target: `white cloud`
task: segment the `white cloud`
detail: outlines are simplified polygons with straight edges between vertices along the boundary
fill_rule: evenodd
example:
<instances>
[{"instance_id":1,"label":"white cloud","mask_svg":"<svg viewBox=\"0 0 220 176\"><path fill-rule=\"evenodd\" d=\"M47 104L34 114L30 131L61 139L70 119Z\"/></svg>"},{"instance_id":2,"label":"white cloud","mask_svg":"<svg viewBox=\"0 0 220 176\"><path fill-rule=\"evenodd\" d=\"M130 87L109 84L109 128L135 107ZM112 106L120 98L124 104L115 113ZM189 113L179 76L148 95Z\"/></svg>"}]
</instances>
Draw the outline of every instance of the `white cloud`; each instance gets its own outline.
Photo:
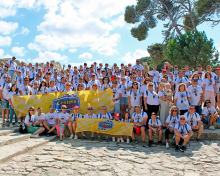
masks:
<instances>
[{"instance_id":1,"label":"white cloud","mask_svg":"<svg viewBox=\"0 0 220 176\"><path fill-rule=\"evenodd\" d=\"M76 50L78 49L69 49L69 52L73 53L78 51Z\"/></svg>"},{"instance_id":2,"label":"white cloud","mask_svg":"<svg viewBox=\"0 0 220 176\"><path fill-rule=\"evenodd\" d=\"M27 52L24 47L13 47L11 50L13 54L16 54L18 56L24 56L26 53Z\"/></svg>"},{"instance_id":3,"label":"white cloud","mask_svg":"<svg viewBox=\"0 0 220 176\"><path fill-rule=\"evenodd\" d=\"M125 15L122 15L120 16L116 19L111 21L111 23L113 26L113 27L117 28L115 27L120 27L120 28L124 26L125 25L124 16Z\"/></svg>"},{"instance_id":4,"label":"white cloud","mask_svg":"<svg viewBox=\"0 0 220 176\"><path fill-rule=\"evenodd\" d=\"M28 31L30 30L24 27L22 27L22 29L21 34L26 35L28 35L30 31Z\"/></svg>"},{"instance_id":5,"label":"white cloud","mask_svg":"<svg viewBox=\"0 0 220 176\"><path fill-rule=\"evenodd\" d=\"M137 49L133 55L134 59L141 59L139 58L150 56L150 55L146 49L146 51L139 49Z\"/></svg>"},{"instance_id":6,"label":"white cloud","mask_svg":"<svg viewBox=\"0 0 220 176\"><path fill-rule=\"evenodd\" d=\"M0 49L0 57L2 57L4 53L4 50Z\"/></svg>"},{"instance_id":7,"label":"white cloud","mask_svg":"<svg viewBox=\"0 0 220 176\"><path fill-rule=\"evenodd\" d=\"M11 44L12 39L9 37L8 36L4 37L0 36L0 46L10 46Z\"/></svg>"},{"instance_id":8,"label":"white cloud","mask_svg":"<svg viewBox=\"0 0 220 176\"><path fill-rule=\"evenodd\" d=\"M8 22L4 21L0 21L0 27L1 25L0 29L0 33L2 33L4 35L8 35L14 32L18 27L18 23Z\"/></svg>"},{"instance_id":9,"label":"white cloud","mask_svg":"<svg viewBox=\"0 0 220 176\"><path fill-rule=\"evenodd\" d=\"M95 62L98 64L103 62L101 61L103 60L93 60L91 61L86 61L87 65L89 66ZM70 63L71 65L71 67L77 66L78 68L80 65L84 65L85 62L80 62L82 63Z\"/></svg>"},{"instance_id":10,"label":"white cloud","mask_svg":"<svg viewBox=\"0 0 220 176\"><path fill-rule=\"evenodd\" d=\"M111 46L104 46L102 47L97 50L100 54L104 55L108 55L109 56L114 54L117 53L117 50L112 48Z\"/></svg>"},{"instance_id":11,"label":"white cloud","mask_svg":"<svg viewBox=\"0 0 220 176\"><path fill-rule=\"evenodd\" d=\"M61 54L53 52L47 51L43 51L45 52L39 52L38 56L37 58L32 60L33 63L37 63L35 62L42 63L47 63L45 62L53 60L58 61L69 60L68 56L63 55L62 57Z\"/></svg>"},{"instance_id":12,"label":"white cloud","mask_svg":"<svg viewBox=\"0 0 220 176\"><path fill-rule=\"evenodd\" d=\"M92 54L87 52L84 53L78 56L80 57L77 58L88 60L92 58Z\"/></svg>"},{"instance_id":13,"label":"white cloud","mask_svg":"<svg viewBox=\"0 0 220 176\"><path fill-rule=\"evenodd\" d=\"M1 57L2 59L5 58L12 58L12 56L10 55L5 55Z\"/></svg>"},{"instance_id":14,"label":"white cloud","mask_svg":"<svg viewBox=\"0 0 220 176\"><path fill-rule=\"evenodd\" d=\"M7 17L8 16L14 16L16 13L16 9L14 8L8 8L0 7L0 17L3 18Z\"/></svg>"}]
</instances>

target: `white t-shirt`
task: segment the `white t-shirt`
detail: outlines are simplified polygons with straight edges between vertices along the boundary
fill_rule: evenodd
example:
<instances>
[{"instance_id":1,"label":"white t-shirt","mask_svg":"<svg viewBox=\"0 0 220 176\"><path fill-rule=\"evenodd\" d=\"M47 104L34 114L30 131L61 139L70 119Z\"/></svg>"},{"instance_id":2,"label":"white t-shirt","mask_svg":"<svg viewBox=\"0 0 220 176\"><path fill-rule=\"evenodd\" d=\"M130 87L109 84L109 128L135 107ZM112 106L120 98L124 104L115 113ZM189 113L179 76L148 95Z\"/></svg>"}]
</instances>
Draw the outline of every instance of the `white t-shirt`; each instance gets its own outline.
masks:
<instances>
[{"instance_id":1,"label":"white t-shirt","mask_svg":"<svg viewBox=\"0 0 220 176\"><path fill-rule=\"evenodd\" d=\"M90 117L89 114L87 114L83 116L85 117L83 118L97 118L97 115L96 114L92 114Z\"/></svg>"},{"instance_id":2,"label":"white t-shirt","mask_svg":"<svg viewBox=\"0 0 220 176\"><path fill-rule=\"evenodd\" d=\"M48 92L48 88L45 86L43 87L41 87L39 92L37 93L41 94L44 94Z\"/></svg>"},{"instance_id":3,"label":"white t-shirt","mask_svg":"<svg viewBox=\"0 0 220 176\"><path fill-rule=\"evenodd\" d=\"M136 66L138 65L134 65L133 64L132 69L136 70L134 69L138 68L140 70L144 70L143 66L142 65Z\"/></svg>"},{"instance_id":4,"label":"white t-shirt","mask_svg":"<svg viewBox=\"0 0 220 176\"><path fill-rule=\"evenodd\" d=\"M100 86L100 84L99 80L91 81L93 80L89 81L87 87L90 87L90 90L92 90L92 86L94 82L95 83L99 86L97 88L101 87Z\"/></svg>"},{"instance_id":5,"label":"white t-shirt","mask_svg":"<svg viewBox=\"0 0 220 176\"><path fill-rule=\"evenodd\" d=\"M3 82L0 86L0 90L3 90L2 93L3 98L7 100L8 98L8 94L11 88L12 84L11 83L7 83Z\"/></svg>"},{"instance_id":6,"label":"white t-shirt","mask_svg":"<svg viewBox=\"0 0 220 176\"><path fill-rule=\"evenodd\" d=\"M179 90L178 89L179 84L184 83L185 86L187 86L188 80L186 77L181 77L183 78L176 78L174 81L176 86L175 87L175 91Z\"/></svg>"},{"instance_id":7,"label":"white t-shirt","mask_svg":"<svg viewBox=\"0 0 220 176\"><path fill-rule=\"evenodd\" d=\"M197 126L198 125L198 121L202 120L200 119L200 115L196 112L193 112L195 113L191 116L189 112L187 112L184 114L187 124L191 126Z\"/></svg>"},{"instance_id":8,"label":"white t-shirt","mask_svg":"<svg viewBox=\"0 0 220 176\"><path fill-rule=\"evenodd\" d=\"M129 117L126 121L126 119L121 119L121 122L126 122L130 123L131 119Z\"/></svg>"},{"instance_id":9,"label":"white t-shirt","mask_svg":"<svg viewBox=\"0 0 220 176\"><path fill-rule=\"evenodd\" d=\"M98 118L103 119L108 119L112 120L113 119L110 113L106 113L104 116L101 112L98 116Z\"/></svg>"},{"instance_id":10,"label":"white t-shirt","mask_svg":"<svg viewBox=\"0 0 220 176\"><path fill-rule=\"evenodd\" d=\"M39 94L38 89L39 88L35 89L33 86L32 88L31 92L32 90L32 95L35 95Z\"/></svg>"},{"instance_id":11,"label":"white t-shirt","mask_svg":"<svg viewBox=\"0 0 220 176\"><path fill-rule=\"evenodd\" d=\"M34 79L36 75L36 72L31 70L29 72L29 77L30 79Z\"/></svg>"},{"instance_id":12,"label":"white t-shirt","mask_svg":"<svg viewBox=\"0 0 220 176\"><path fill-rule=\"evenodd\" d=\"M60 119L60 123L65 123L68 119L69 121L69 115L70 117L69 113L66 112L65 114L61 112L58 114L58 118Z\"/></svg>"},{"instance_id":13,"label":"white t-shirt","mask_svg":"<svg viewBox=\"0 0 220 176\"><path fill-rule=\"evenodd\" d=\"M31 120L29 115L28 114L25 118L25 124L27 124L31 125L35 122L34 117L34 115L31 116ZM30 119L30 120L29 121L29 119Z\"/></svg>"},{"instance_id":14,"label":"white t-shirt","mask_svg":"<svg viewBox=\"0 0 220 176\"><path fill-rule=\"evenodd\" d=\"M178 113L174 118L173 115L169 115L166 120L166 123L168 123L168 127L173 130L174 130L174 126L178 123L179 123L179 120L180 116Z\"/></svg>"},{"instance_id":15,"label":"white t-shirt","mask_svg":"<svg viewBox=\"0 0 220 176\"><path fill-rule=\"evenodd\" d=\"M197 106L200 100L200 94L204 92L203 91L201 87L197 85L198 86L194 87L192 85L188 87L188 92L190 95L191 99L190 104L196 106Z\"/></svg>"},{"instance_id":16,"label":"white t-shirt","mask_svg":"<svg viewBox=\"0 0 220 176\"><path fill-rule=\"evenodd\" d=\"M63 92L65 89L65 83L58 83L58 87L61 92Z\"/></svg>"},{"instance_id":17,"label":"white t-shirt","mask_svg":"<svg viewBox=\"0 0 220 176\"><path fill-rule=\"evenodd\" d=\"M30 93L32 90L33 89L29 86L24 86L24 85L20 87L19 90L21 91L21 95L30 95Z\"/></svg>"},{"instance_id":18,"label":"white t-shirt","mask_svg":"<svg viewBox=\"0 0 220 176\"><path fill-rule=\"evenodd\" d=\"M180 110L187 110L189 108L189 104L188 99L190 96L190 94L186 91L182 92L176 92L174 98L175 99L177 99L176 104L176 105L179 109Z\"/></svg>"},{"instance_id":19,"label":"white t-shirt","mask_svg":"<svg viewBox=\"0 0 220 176\"><path fill-rule=\"evenodd\" d=\"M121 90L122 89L116 88L111 89L113 90L113 99L118 99L119 98L119 94L122 93ZM120 102L120 100L118 100L114 102L115 104Z\"/></svg>"},{"instance_id":20,"label":"white t-shirt","mask_svg":"<svg viewBox=\"0 0 220 176\"><path fill-rule=\"evenodd\" d=\"M43 112L39 117L38 113L34 115L34 119L36 122L40 122L43 118L44 121L45 114Z\"/></svg>"},{"instance_id":21,"label":"white t-shirt","mask_svg":"<svg viewBox=\"0 0 220 176\"><path fill-rule=\"evenodd\" d=\"M53 93L58 92L59 88L55 86L54 87L50 87L46 90L49 91L46 93Z\"/></svg>"},{"instance_id":22,"label":"white t-shirt","mask_svg":"<svg viewBox=\"0 0 220 176\"><path fill-rule=\"evenodd\" d=\"M189 130L191 130L191 128L186 122L182 127L179 122L178 124L176 124L174 128L179 130L178 131L182 136L183 134L183 136L188 134Z\"/></svg>"},{"instance_id":23,"label":"white t-shirt","mask_svg":"<svg viewBox=\"0 0 220 176\"><path fill-rule=\"evenodd\" d=\"M202 113L203 114L206 116L211 115L213 115L216 111L216 109L212 106L209 107L211 108L207 108L207 106L203 108Z\"/></svg>"},{"instance_id":24,"label":"white t-shirt","mask_svg":"<svg viewBox=\"0 0 220 176\"><path fill-rule=\"evenodd\" d=\"M214 91L214 87L213 86L215 83L214 79L212 77L209 81L206 77L206 79L203 79L203 86L205 83L205 90Z\"/></svg>"},{"instance_id":25,"label":"white t-shirt","mask_svg":"<svg viewBox=\"0 0 220 176\"><path fill-rule=\"evenodd\" d=\"M146 103L150 105L159 105L159 103L158 94L154 91L150 92L152 91L146 90L144 94L144 97L147 97L147 102Z\"/></svg>"},{"instance_id":26,"label":"white t-shirt","mask_svg":"<svg viewBox=\"0 0 220 176\"><path fill-rule=\"evenodd\" d=\"M138 123L143 122L144 118L148 118L148 116L146 112L142 111L141 112L139 115L137 112L135 112L132 114L132 118L130 118L134 120L133 121L134 123ZM143 125L139 125L137 126L141 126Z\"/></svg>"},{"instance_id":27,"label":"white t-shirt","mask_svg":"<svg viewBox=\"0 0 220 176\"><path fill-rule=\"evenodd\" d=\"M2 73L1 74L0 84L4 83L5 81L6 83L6 78L10 75Z\"/></svg>"},{"instance_id":28,"label":"white t-shirt","mask_svg":"<svg viewBox=\"0 0 220 176\"><path fill-rule=\"evenodd\" d=\"M16 62L15 62L11 60L10 60L6 62L10 67L9 66L8 70L12 70L15 71L17 66Z\"/></svg>"},{"instance_id":29,"label":"white t-shirt","mask_svg":"<svg viewBox=\"0 0 220 176\"><path fill-rule=\"evenodd\" d=\"M104 84L101 85L101 90L105 90L110 88L111 87L109 83L107 84L106 85Z\"/></svg>"},{"instance_id":30,"label":"white t-shirt","mask_svg":"<svg viewBox=\"0 0 220 176\"><path fill-rule=\"evenodd\" d=\"M16 81L17 88L21 87L24 83L24 77L21 76L21 77L16 76L14 80L15 81Z\"/></svg>"},{"instance_id":31,"label":"white t-shirt","mask_svg":"<svg viewBox=\"0 0 220 176\"><path fill-rule=\"evenodd\" d=\"M153 119L149 119L148 125L149 124L150 124L152 128L159 128L160 125L161 127L161 122L157 117L154 122Z\"/></svg>"},{"instance_id":32,"label":"white t-shirt","mask_svg":"<svg viewBox=\"0 0 220 176\"><path fill-rule=\"evenodd\" d=\"M46 120L48 124L53 124L53 126L56 122L57 117L58 119L58 113L56 112L50 113L50 112L46 114L44 118L45 122Z\"/></svg>"},{"instance_id":33,"label":"white t-shirt","mask_svg":"<svg viewBox=\"0 0 220 176\"><path fill-rule=\"evenodd\" d=\"M25 66L23 67L19 66L17 69L17 71L21 71L21 74L24 78L26 75L26 67Z\"/></svg>"},{"instance_id":34,"label":"white t-shirt","mask_svg":"<svg viewBox=\"0 0 220 176\"><path fill-rule=\"evenodd\" d=\"M159 72L157 71L150 71L149 74L153 76L153 81L158 82Z\"/></svg>"},{"instance_id":35,"label":"white t-shirt","mask_svg":"<svg viewBox=\"0 0 220 176\"><path fill-rule=\"evenodd\" d=\"M202 74L201 79L204 79L205 73L203 71ZM193 72L196 73L198 74L198 71Z\"/></svg>"},{"instance_id":36,"label":"white t-shirt","mask_svg":"<svg viewBox=\"0 0 220 176\"><path fill-rule=\"evenodd\" d=\"M190 75L192 75L192 71L187 71L189 72L185 72L185 75L188 76L189 79Z\"/></svg>"},{"instance_id":37,"label":"white t-shirt","mask_svg":"<svg viewBox=\"0 0 220 176\"><path fill-rule=\"evenodd\" d=\"M137 105L141 106L139 105L141 105L140 98L141 96L142 98L142 95L140 91L141 90L136 90L134 93L133 90L131 90L127 92L128 94L129 97L130 95L130 105L133 107Z\"/></svg>"},{"instance_id":38,"label":"white t-shirt","mask_svg":"<svg viewBox=\"0 0 220 176\"><path fill-rule=\"evenodd\" d=\"M82 118L82 115L78 113L76 117L74 113L73 113L69 115L71 116L71 122L76 121L76 118Z\"/></svg>"},{"instance_id":39,"label":"white t-shirt","mask_svg":"<svg viewBox=\"0 0 220 176\"><path fill-rule=\"evenodd\" d=\"M8 101L10 98L13 106L13 95L19 95L21 94L19 92L16 94L16 92L12 92L12 91L8 93L8 99L7 97Z\"/></svg>"},{"instance_id":40,"label":"white t-shirt","mask_svg":"<svg viewBox=\"0 0 220 176\"><path fill-rule=\"evenodd\" d=\"M122 95L122 97L127 97L127 85L126 84L124 85L120 84L119 87L121 91Z\"/></svg>"}]
</instances>

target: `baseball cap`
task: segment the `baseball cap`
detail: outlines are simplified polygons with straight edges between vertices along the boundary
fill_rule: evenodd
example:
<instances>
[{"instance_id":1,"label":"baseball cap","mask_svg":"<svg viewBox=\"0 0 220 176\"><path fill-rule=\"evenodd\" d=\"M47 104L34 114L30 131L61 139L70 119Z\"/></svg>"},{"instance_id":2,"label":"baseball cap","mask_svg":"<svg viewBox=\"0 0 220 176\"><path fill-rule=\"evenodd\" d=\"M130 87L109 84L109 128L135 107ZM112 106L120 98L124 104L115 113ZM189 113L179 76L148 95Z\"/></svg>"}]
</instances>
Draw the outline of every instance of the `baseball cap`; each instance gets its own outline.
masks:
<instances>
[{"instance_id":1,"label":"baseball cap","mask_svg":"<svg viewBox=\"0 0 220 176\"><path fill-rule=\"evenodd\" d=\"M140 131L140 126L137 126L136 129L136 134L140 134L141 130Z\"/></svg>"},{"instance_id":2,"label":"baseball cap","mask_svg":"<svg viewBox=\"0 0 220 176\"><path fill-rule=\"evenodd\" d=\"M166 69L162 69L162 73L163 72L165 71L166 73Z\"/></svg>"},{"instance_id":3,"label":"baseball cap","mask_svg":"<svg viewBox=\"0 0 220 176\"><path fill-rule=\"evenodd\" d=\"M95 76L94 72L93 74L92 72L91 76Z\"/></svg>"},{"instance_id":4,"label":"baseball cap","mask_svg":"<svg viewBox=\"0 0 220 176\"><path fill-rule=\"evenodd\" d=\"M200 65L199 63L198 67L202 67L201 63Z\"/></svg>"},{"instance_id":5,"label":"baseball cap","mask_svg":"<svg viewBox=\"0 0 220 176\"><path fill-rule=\"evenodd\" d=\"M220 70L220 68L216 68L216 70Z\"/></svg>"},{"instance_id":6,"label":"baseball cap","mask_svg":"<svg viewBox=\"0 0 220 176\"><path fill-rule=\"evenodd\" d=\"M115 113L114 116L115 117L119 117L120 116L119 113Z\"/></svg>"},{"instance_id":7,"label":"baseball cap","mask_svg":"<svg viewBox=\"0 0 220 176\"><path fill-rule=\"evenodd\" d=\"M79 106L76 105L72 108L76 109L79 109Z\"/></svg>"},{"instance_id":8,"label":"baseball cap","mask_svg":"<svg viewBox=\"0 0 220 176\"><path fill-rule=\"evenodd\" d=\"M93 63L96 64L96 62Z\"/></svg>"},{"instance_id":9,"label":"baseball cap","mask_svg":"<svg viewBox=\"0 0 220 176\"><path fill-rule=\"evenodd\" d=\"M92 110L94 109L90 106L86 109L88 110Z\"/></svg>"},{"instance_id":10,"label":"baseball cap","mask_svg":"<svg viewBox=\"0 0 220 176\"><path fill-rule=\"evenodd\" d=\"M152 112L151 115L156 115L156 113L154 112Z\"/></svg>"},{"instance_id":11,"label":"baseball cap","mask_svg":"<svg viewBox=\"0 0 220 176\"><path fill-rule=\"evenodd\" d=\"M84 65L87 65L87 63L84 63Z\"/></svg>"},{"instance_id":12,"label":"baseball cap","mask_svg":"<svg viewBox=\"0 0 220 176\"><path fill-rule=\"evenodd\" d=\"M124 63L121 63L121 65L124 65Z\"/></svg>"},{"instance_id":13,"label":"baseball cap","mask_svg":"<svg viewBox=\"0 0 220 176\"><path fill-rule=\"evenodd\" d=\"M50 65L51 66L53 66L52 62Z\"/></svg>"},{"instance_id":14,"label":"baseball cap","mask_svg":"<svg viewBox=\"0 0 220 176\"><path fill-rule=\"evenodd\" d=\"M68 67L71 67L70 63L69 65L68 63Z\"/></svg>"}]
</instances>

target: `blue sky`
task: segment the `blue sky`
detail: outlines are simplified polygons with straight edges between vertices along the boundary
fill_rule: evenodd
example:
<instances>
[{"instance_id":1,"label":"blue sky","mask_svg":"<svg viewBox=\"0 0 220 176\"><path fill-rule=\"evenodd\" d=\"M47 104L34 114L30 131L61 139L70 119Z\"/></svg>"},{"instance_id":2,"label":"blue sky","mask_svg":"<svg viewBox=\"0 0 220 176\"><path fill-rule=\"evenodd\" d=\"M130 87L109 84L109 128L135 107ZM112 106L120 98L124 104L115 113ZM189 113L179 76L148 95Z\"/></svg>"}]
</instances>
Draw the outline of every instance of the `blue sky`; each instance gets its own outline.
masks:
<instances>
[{"instance_id":1,"label":"blue sky","mask_svg":"<svg viewBox=\"0 0 220 176\"><path fill-rule=\"evenodd\" d=\"M8 0L6 1L0 1L0 58L7 58L13 56L28 63L44 62L54 60L62 64L66 64L70 63L77 66L85 62L90 63L95 61L105 63L107 62L111 64L115 63L119 64L123 62L124 64L134 63L136 58L144 57L149 55L146 49L149 45L162 42L163 38L161 32L163 29L163 23L158 23L157 27L149 31L149 37L144 41L140 42L131 36L130 30L133 25L124 23L124 10L127 5L136 4L136 0L95 0L91 1L87 0L37 0ZM210 23L205 23L197 27L199 31L204 30L209 38L214 39L216 48L220 51L220 36L219 38L220 25L212 28Z\"/></svg>"}]
</instances>

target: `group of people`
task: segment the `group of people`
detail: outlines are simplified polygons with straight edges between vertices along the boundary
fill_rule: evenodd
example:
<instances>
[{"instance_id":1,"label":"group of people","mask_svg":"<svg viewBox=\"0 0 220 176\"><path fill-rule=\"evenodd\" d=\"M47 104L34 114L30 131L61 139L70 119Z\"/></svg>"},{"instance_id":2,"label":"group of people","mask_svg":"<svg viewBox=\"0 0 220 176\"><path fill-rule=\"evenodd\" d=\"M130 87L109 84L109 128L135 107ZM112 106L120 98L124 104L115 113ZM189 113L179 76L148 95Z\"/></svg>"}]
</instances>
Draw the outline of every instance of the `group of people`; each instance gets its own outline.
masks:
<instances>
[{"instance_id":1,"label":"group of people","mask_svg":"<svg viewBox=\"0 0 220 176\"><path fill-rule=\"evenodd\" d=\"M162 129L166 128L165 137L166 135L166 147L169 147L168 142L168 137L170 133L175 133L176 141L182 141L179 139L184 139L184 143L188 140L182 132L187 133L189 138L193 133L190 131L199 130L197 140L198 142L203 129L201 121L209 126L209 129L213 130L215 122L219 122L218 113L216 109L220 104L220 68L216 68L214 74L210 65L206 66L206 71L204 72L202 65L198 65L197 69L192 73L187 65L181 69L166 62L160 73L157 70L157 66L153 65L153 70L146 73L138 58L135 65L130 64L126 65L122 63L119 68L116 63L111 67L106 63L104 67L102 63L98 64L95 62L88 67L87 62L79 67L68 65L66 70L64 64L62 70L55 69L52 63L47 62L44 68L39 67L38 62L33 67L31 63L26 67L23 61L19 67L17 67L15 56L5 64L1 62L0 73L0 95L2 102L2 111L3 123L10 123L11 127L13 116L15 116L15 125L18 125L16 114L14 113L13 98L14 95L32 95L71 91L100 90L113 89L113 94L114 110L108 113L107 117L121 120L127 117L134 125L134 133L141 132L144 147L145 143L146 128L148 129L150 141L148 145L152 146L152 133L159 133L159 144L161 144L162 133ZM72 135L77 124L71 122L70 117L66 117L65 123L61 120L55 120L60 129L64 129L68 127ZM51 130L44 120L39 124L43 125L41 129L45 128ZM186 125L181 127L181 118ZM64 137L62 130L60 130L61 139ZM135 143L134 135L131 136L133 143ZM180 148L184 149L185 144ZM24 117L20 117L22 122ZM122 137L118 139L123 141ZM52 131L57 127L53 127Z\"/></svg>"}]
</instances>

